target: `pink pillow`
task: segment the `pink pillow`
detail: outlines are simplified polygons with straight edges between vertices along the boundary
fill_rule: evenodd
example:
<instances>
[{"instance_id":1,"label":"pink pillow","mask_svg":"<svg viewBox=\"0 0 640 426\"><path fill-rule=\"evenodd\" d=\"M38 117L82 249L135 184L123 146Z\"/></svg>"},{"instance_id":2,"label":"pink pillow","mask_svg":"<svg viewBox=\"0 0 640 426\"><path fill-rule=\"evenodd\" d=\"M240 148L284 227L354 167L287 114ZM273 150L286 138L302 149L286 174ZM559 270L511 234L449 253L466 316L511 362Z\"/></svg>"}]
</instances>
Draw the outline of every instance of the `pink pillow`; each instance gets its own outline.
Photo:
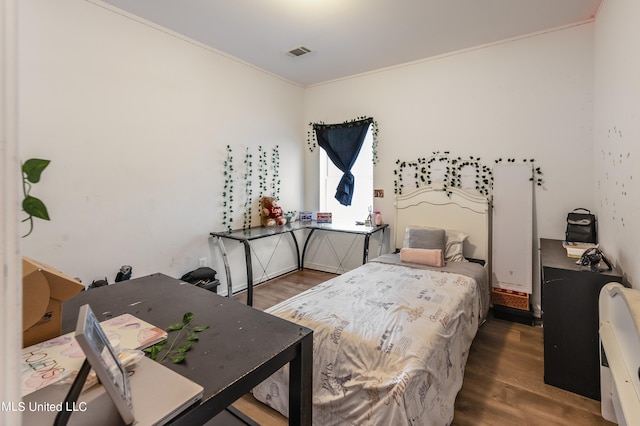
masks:
<instances>
[{"instance_id":1,"label":"pink pillow","mask_svg":"<svg viewBox=\"0 0 640 426\"><path fill-rule=\"evenodd\" d=\"M443 267L445 264L443 252L441 249L432 249L410 248L402 248L400 252L400 260L404 262L423 264L425 265L437 267Z\"/></svg>"}]
</instances>

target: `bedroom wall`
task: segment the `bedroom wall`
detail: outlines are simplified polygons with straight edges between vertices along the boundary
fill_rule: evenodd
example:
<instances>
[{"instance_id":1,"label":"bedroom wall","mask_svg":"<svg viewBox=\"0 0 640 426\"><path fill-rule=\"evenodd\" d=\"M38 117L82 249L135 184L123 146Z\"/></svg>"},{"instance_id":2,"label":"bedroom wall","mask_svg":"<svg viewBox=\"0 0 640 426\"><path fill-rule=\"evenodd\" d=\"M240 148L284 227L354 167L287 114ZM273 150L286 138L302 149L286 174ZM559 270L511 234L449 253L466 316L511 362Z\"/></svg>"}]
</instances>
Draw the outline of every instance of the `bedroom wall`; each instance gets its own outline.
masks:
<instances>
[{"instance_id":1,"label":"bedroom wall","mask_svg":"<svg viewBox=\"0 0 640 426\"><path fill-rule=\"evenodd\" d=\"M640 39L640 3L633 0L605 0L599 11L595 25L594 62L595 111L594 118L594 198L599 220L599 239L604 252L623 272L627 281L635 288L640 288L640 263L637 258L637 243L640 239L640 226L637 219L640 215L640 194L638 187L640 164L640 122L638 112L640 108L640 54L637 49L627 49Z\"/></svg>"},{"instance_id":2,"label":"bedroom wall","mask_svg":"<svg viewBox=\"0 0 640 426\"><path fill-rule=\"evenodd\" d=\"M17 36L16 19L17 0L0 0L0 66L0 161L0 173L2 181L0 188L0 258L2 262L2 273L0 273L0 294L2 294L2 311L0 315L0 376L2 380L0 387L0 402L19 401L21 394L21 383L19 375L22 344L22 286L17 284L21 279L20 249L18 227L19 185L20 168L17 160L19 149L17 129ZM21 413L16 410L0 410L0 424L21 424Z\"/></svg>"},{"instance_id":3,"label":"bedroom wall","mask_svg":"<svg viewBox=\"0 0 640 426\"><path fill-rule=\"evenodd\" d=\"M303 89L298 86L160 28L119 13L101 3L78 0L27 0L19 2L19 99L21 158L41 157L52 161L31 193L46 203L52 221L36 220L34 233L22 241L22 254L50 264L87 284L105 277L112 283L121 265L133 265L134 278L159 271L176 278L197 267L201 257L221 274L224 270L218 248L209 239L209 231L222 230L223 163L227 145L231 145L239 169L247 146L256 158L258 145L269 151L278 144L280 153L281 205L298 207L302 191L302 148L304 144L301 109ZM228 244L235 284L245 283L242 244ZM295 259L285 253L271 262L271 272L295 266ZM234 226L242 226L242 212L236 207ZM236 187L236 198L242 198L242 191ZM279 250L291 250L282 244Z\"/></svg>"},{"instance_id":4,"label":"bedroom wall","mask_svg":"<svg viewBox=\"0 0 640 426\"><path fill-rule=\"evenodd\" d=\"M385 198L377 198L375 207L388 222L393 216L394 172L397 159L411 161L437 151L450 151L452 156L479 156L490 166L496 158L533 158L543 171L544 186L535 188L534 242L541 237L563 239L567 212L576 207L594 208L592 191L593 49L593 24L585 24L569 28L456 53L311 87L305 90L305 122L339 122L359 116L370 115L377 119L379 126L379 163L375 168L375 188L385 189ZM317 154L305 150L306 208L317 209ZM534 303L539 306L539 280L534 267Z\"/></svg>"}]
</instances>

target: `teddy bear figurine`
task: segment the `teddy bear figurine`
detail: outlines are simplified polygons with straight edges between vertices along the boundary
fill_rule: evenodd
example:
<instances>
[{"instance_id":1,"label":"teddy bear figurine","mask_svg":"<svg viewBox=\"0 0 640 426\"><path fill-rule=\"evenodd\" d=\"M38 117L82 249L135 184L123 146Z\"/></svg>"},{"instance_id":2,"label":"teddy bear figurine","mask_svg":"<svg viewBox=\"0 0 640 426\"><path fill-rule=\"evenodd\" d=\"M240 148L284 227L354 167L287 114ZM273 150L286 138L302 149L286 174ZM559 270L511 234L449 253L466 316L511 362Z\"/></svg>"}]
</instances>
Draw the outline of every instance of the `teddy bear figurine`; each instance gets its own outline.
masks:
<instances>
[{"instance_id":1,"label":"teddy bear figurine","mask_svg":"<svg viewBox=\"0 0 640 426\"><path fill-rule=\"evenodd\" d=\"M283 216L283 212L282 208L278 204L277 199L273 197L266 196L261 198L261 222L263 226L268 227L279 226L283 225L287 223L287 219Z\"/></svg>"}]
</instances>

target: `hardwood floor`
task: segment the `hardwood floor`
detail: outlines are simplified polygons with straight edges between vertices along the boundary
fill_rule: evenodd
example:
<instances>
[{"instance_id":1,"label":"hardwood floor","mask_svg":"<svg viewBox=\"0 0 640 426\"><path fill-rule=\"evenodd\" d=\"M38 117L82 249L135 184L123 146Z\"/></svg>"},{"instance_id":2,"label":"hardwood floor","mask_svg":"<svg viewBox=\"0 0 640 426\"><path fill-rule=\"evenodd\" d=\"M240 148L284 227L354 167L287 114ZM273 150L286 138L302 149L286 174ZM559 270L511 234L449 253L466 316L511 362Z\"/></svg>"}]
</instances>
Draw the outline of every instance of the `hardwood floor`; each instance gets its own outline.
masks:
<instances>
[{"instance_id":1,"label":"hardwood floor","mask_svg":"<svg viewBox=\"0 0 640 426\"><path fill-rule=\"evenodd\" d=\"M599 402L543 383L543 341L542 326L531 327L494 318L490 315L488 321L481 326L471 348L466 368L463 386L456 399L453 425L546 425L613 425L601 418ZM323 272L310 270L302 270L269 281L254 288L254 307L263 310L336 275ZM233 405L262 425L269 426L288 425L287 419L275 411L257 401L251 395L247 395ZM240 294L234 298L246 302L246 295Z\"/></svg>"}]
</instances>

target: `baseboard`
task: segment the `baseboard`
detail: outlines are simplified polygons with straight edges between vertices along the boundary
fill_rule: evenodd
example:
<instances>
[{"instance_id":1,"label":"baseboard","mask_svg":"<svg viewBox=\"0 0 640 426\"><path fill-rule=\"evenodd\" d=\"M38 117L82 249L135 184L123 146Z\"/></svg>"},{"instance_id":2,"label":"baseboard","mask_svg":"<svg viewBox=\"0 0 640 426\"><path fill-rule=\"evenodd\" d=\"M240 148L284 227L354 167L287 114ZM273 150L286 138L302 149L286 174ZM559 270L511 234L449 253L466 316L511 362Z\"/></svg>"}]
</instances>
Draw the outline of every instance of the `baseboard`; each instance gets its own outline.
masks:
<instances>
[{"instance_id":1,"label":"baseboard","mask_svg":"<svg viewBox=\"0 0 640 426\"><path fill-rule=\"evenodd\" d=\"M508 307L500 305L493 305L492 309L493 315L495 318L523 324L531 326L535 326L535 318L531 304L528 311Z\"/></svg>"}]
</instances>

